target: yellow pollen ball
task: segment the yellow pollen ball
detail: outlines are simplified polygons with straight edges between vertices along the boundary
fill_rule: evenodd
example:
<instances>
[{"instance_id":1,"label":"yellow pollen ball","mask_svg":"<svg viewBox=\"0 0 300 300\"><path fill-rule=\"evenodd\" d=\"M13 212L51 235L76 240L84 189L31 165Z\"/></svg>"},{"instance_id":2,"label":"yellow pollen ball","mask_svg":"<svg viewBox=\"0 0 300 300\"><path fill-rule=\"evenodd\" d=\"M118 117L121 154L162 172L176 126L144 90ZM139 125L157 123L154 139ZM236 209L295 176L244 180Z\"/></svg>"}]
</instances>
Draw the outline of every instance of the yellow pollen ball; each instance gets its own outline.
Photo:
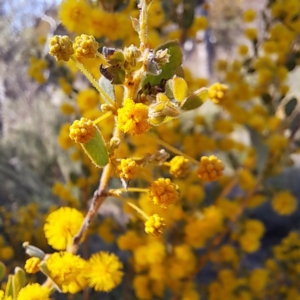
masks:
<instances>
[{"instance_id":1,"label":"yellow pollen ball","mask_svg":"<svg viewBox=\"0 0 300 300\"><path fill-rule=\"evenodd\" d=\"M216 180L221 177L224 169L224 166L222 162L213 155L208 157L207 156L203 156L200 161L200 163L198 171L198 176L203 179L210 182Z\"/></svg>"},{"instance_id":2,"label":"yellow pollen ball","mask_svg":"<svg viewBox=\"0 0 300 300\"><path fill-rule=\"evenodd\" d=\"M228 87L226 85L218 83L216 83L209 87L208 94L209 98L216 104L219 104L225 100L226 96L226 92L228 91Z\"/></svg>"},{"instance_id":3,"label":"yellow pollen ball","mask_svg":"<svg viewBox=\"0 0 300 300\"><path fill-rule=\"evenodd\" d=\"M95 58L98 51L99 45L98 43L93 36L89 36L85 34L76 37L73 46L74 51L74 55L77 59L81 60L79 59Z\"/></svg>"},{"instance_id":4,"label":"yellow pollen ball","mask_svg":"<svg viewBox=\"0 0 300 300\"><path fill-rule=\"evenodd\" d=\"M178 186L176 184L172 183L170 179L169 178L163 179L165 178L159 178L159 179L153 182L149 189L150 195L151 200L156 204L160 205L162 208L166 208L177 200L179 196L178 190Z\"/></svg>"},{"instance_id":5,"label":"yellow pollen ball","mask_svg":"<svg viewBox=\"0 0 300 300\"><path fill-rule=\"evenodd\" d=\"M149 217L149 218L145 223L145 231L147 234L151 234L155 236L161 235L163 233L163 229L166 225L165 223L165 219L158 216L160 215L157 214L155 214Z\"/></svg>"},{"instance_id":6,"label":"yellow pollen ball","mask_svg":"<svg viewBox=\"0 0 300 300\"><path fill-rule=\"evenodd\" d=\"M94 136L95 134L96 128L92 121L82 117L80 120L75 120L71 126L70 127L69 137L77 143L86 143L90 141Z\"/></svg>"},{"instance_id":7,"label":"yellow pollen ball","mask_svg":"<svg viewBox=\"0 0 300 300\"><path fill-rule=\"evenodd\" d=\"M136 175L139 168L138 164L132 158L129 158L125 159L121 159L119 166L117 168L117 173L120 177L121 178L125 180L129 180L133 179Z\"/></svg>"},{"instance_id":8,"label":"yellow pollen ball","mask_svg":"<svg viewBox=\"0 0 300 300\"><path fill-rule=\"evenodd\" d=\"M25 268L24 266L26 272L32 274L34 274L38 272L39 270L39 265L41 261L40 258L36 257L32 257L28 259L27 259L25 264Z\"/></svg>"},{"instance_id":9,"label":"yellow pollen ball","mask_svg":"<svg viewBox=\"0 0 300 300\"><path fill-rule=\"evenodd\" d=\"M53 36L50 40L49 47L49 53L52 57L53 55L57 61L61 60L68 61L70 57L74 52L73 49L73 44L69 37L67 36L61 36L55 35L57 36Z\"/></svg>"},{"instance_id":10,"label":"yellow pollen ball","mask_svg":"<svg viewBox=\"0 0 300 300\"><path fill-rule=\"evenodd\" d=\"M189 168L189 164L188 159L187 159L182 156L175 156L170 162L170 174L175 176L176 177L184 177L187 175Z\"/></svg>"}]
</instances>

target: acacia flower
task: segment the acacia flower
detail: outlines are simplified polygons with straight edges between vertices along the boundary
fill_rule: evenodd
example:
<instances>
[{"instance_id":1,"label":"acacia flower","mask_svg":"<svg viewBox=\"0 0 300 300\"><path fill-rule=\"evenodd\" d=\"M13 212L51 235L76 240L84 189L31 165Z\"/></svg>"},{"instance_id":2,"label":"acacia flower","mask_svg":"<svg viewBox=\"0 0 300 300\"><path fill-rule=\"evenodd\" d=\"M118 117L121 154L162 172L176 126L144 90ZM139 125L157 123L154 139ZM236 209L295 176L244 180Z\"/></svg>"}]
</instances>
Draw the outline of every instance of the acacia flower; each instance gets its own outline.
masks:
<instances>
[{"instance_id":1,"label":"acacia flower","mask_svg":"<svg viewBox=\"0 0 300 300\"><path fill-rule=\"evenodd\" d=\"M74 294L85 288L87 284L86 280L84 276L84 272L86 265L86 261L78 256L68 252L56 252L51 254L47 260L47 267L50 273L51 279L61 288L62 292Z\"/></svg>"},{"instance_id":2,"label":"acacia flower","mask_svg":"<svg viewBox=\"0 0 300 300\"><path fill-rule=\"evenodd\" d=\"M55 57L56 61L62 60L67 61L68 61L70 57L74 52L73 48L73 44L69 37L67 36L61 36L55 35L50 39L49 46L49 53L50 55Z\"/></svg>"},{"instance_id":3,"label":"acacia flower","mask_svg":"<svg viewBox=\"0 0 300 300\"><path fill-rule=\"evenodd\" d=\"M87 34L83 34L81 35L76 37L73 46L74 52L75 52L74 56L78 59L81 60L79 59L95 58L98 51L99 45L99 44L95 39L93 36L85 35Z\"/></svg>"},{"instance_id":4,"label":"acacia flower","mask_svg":"<svg viewBox=\"0 0 300 300\"><path fill-rule=\"evenodd\" d=\"M86 276L89 286L94 288L96 291L100 291L109 292L118 285L119 285L121 281L124 273L120 270L123 268L123 264L121 263L116 255L105 252L99 252L92 255L88 262Z\"/></svg>"},{"instance_id":5,"label":"acacia flower","mask_svg":"<svg viewBox=\"0 0 300 300\"><path fill-rule=\"evenodd\" d=\"M226 94L227 90L228 92L228 88L226 85L218 83L215 83L209 87L208 94L209 98L216 104L219 104L223 102L225 98Z\"/></svg>"},{"instance_id":6,"label":"acacia flower","mask_svg":"<svg viewBox=\"0 0 300 300\"><path fill-rule=\"evenodd\" d=\"M70 125L70 130L69 134L70 138L76 142L77 143L86 143L90 141L94 136L95 134L96 128L92 121L82 117L80 120L75 120L71 126Z\"/></svg>"},{"instance_id":7,"label":"acacia flower","mask_svg":"<svg viewBox=\"0 0 300 300\"><path fill-rule=\"evenodd\" d=\"M184 177L187 175L189 168L189 164L188 159L182 156L175 156L170 162L170 174L174 175L176 177Z\"/></svg>"},{"instance_id":8,"label":"acacia flower","mask_svg":"<svg viewBox=\"0 0 300 300\"><path fill-rule=\"evenodd\" d=\"M17 300L50 300L50 291L48 288L44 287L43 287L37 283L32 283L34 284L29 284L21 289L17 297Z\"/></svg>"},{"instance_id":9,"label":"acacia flower","mask_svg":"<svg viewBox=\"0 0 300 300\"><path fill-rule=\"evenodd\" d=\"M148 107L141 103L136 103L129 98L124 100L124 106L118 109L118 128L124 132L124 133L128 133L132 135L138 135L143 133L149 130L151 126L148 122Z\"/></svg>"},{"instance_id":10,"label":"acacia flower","mask_svg":"<svg viewBox=\"0 0 300 300\"><path fill-rule=\"evenodd\" d=\"M159 204L162 208L166 208L177 200L179 196L178 190L178 186L176 184L172 183L170 179L169 178L163 179L165 178L159 178L159 179L153 182L149 189L150 197L154 204Z\"/></svg>"},{"instance_id":11,"label":"acacia flower","mask_svg":"<svg viewBox=\"0 0 300 300\"><path fill-rule=\"evenodd\" d=\"M295 197L288 191L282 191L274 195L272 202L272 206L273 208L278 214L283 215L289 215L295 211L297 207L297 201Z\"/></svg>"},{"instance_id":12,"label":"acacia flower","mask_svg":"<svg viewBox=\"0 0 300 300\"><path fill-rule=\"evenodd\" d=\"M39 270L39 265L41 261L40 258L36 257L32 257L28 259L27 259L25 264L25 268L24 266L26 272L32 274L34 274L38 272Z\"/></svg>"},{"instance_id":13,"label":"acacia flower","mask_svg":"<svg viewBox=\"0 0 300 300\"><path fill-rule=\"evenodd\" d=\"M224 170L224 166L221 161L216 157L212 155L208 157L206 156L201 157L200 163L198 171L198 176L203 179L210 182L211 181L217 180L218 178L222 176L222 171Z\"/></svg>"},{"instance_id":14,"label":"acacia flower","mask_svg":"<svg viewBox=\"0 0 300 300\"><path fill-rule=\"evenodd\" d=\"M80 228L83 222L84 218L81 212L73 208L67 207L62 207L57 210L49 214L46 220L44 227L45 236L50 246L57 250L65 250L70 243L71 243L73 238L76 234Z\"/></svg>"},{"instance_id":15,"label":"acacia flower","mask_svg":"<svg viewBox=\"0 0 300 300\"><path fill-rule=\"evenodd\" d=\"M161 235L163 233L163 229L166 225L165 223L165 219L158 216L160 215L157 214L155 214L149 217L149 218L145 223L145 231L147 234L151 234L155 236Z\"/></svg>"},{"instance_id":16,"label":"acacia flower","mask_svg":"<svg viewBox=\"0 0 300 300\"><path fill-rule=\"evenodd\" d=\"M121 178L128 181L129 180L133 179L136 175L139 167L137 163L132 158L129 158L125 159L121 159L119 166L117 168L117 172L120 177Z\"/></svg>"}]
</instances>

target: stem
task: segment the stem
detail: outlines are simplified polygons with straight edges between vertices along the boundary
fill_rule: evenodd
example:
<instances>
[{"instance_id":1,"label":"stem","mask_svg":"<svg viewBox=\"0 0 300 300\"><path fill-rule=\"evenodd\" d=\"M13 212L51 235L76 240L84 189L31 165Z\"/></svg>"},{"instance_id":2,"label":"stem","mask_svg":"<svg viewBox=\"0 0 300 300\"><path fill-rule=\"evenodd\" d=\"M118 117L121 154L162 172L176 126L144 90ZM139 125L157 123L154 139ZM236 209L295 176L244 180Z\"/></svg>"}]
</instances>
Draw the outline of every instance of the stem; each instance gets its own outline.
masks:
<instances>
[{"instance_id":1,"label":"stem","mask_svg":"<svg viewBox=\"0 0 300 300\"><path fill-rule=\"evenodd\" d=\"M127 204L134 209L140 214L147 220L149 219L149 216L143 211L141 209L131 202L127 201Z\"/></svg>"},{"instance_id":2,"label":"stem","mask_svg":"<svg viewBox=\"0 0 300 300\"><path fill-rule=\"evenodd\" d=\"M72 248L67 250L69 250L69 252L76 253L82 240L88 229L92 221L100 206L109 194L107 190L107 188L111 174L113 170L113 165L111 161L109 161L108 165L106 165L104 169L101 177L99 187L94 193L91 205L86 215L83 223L79 231L74 238Z\"/></svg>"},{"instance_id":3,"label":"stem","mask_svg":"<svg viewBox=\"0 0 300 300\"><path fill-rule=\"evenodd\" d=\"M117 189L117 191L126 192L147 192L150 190L146 188L135 188L131 187L133 188L126 188L128 189L121 188Z\"/></svg>"},{"instance_id":4,"label":"stem","mask_svg":"<svg viewBox=\"0 0 300 300\"><path fill-rule=\"evenodd\" d=\"M139 32L140 46L140 50L143 51L147 48L147 43L148 39L147 35L148 31L148 23L147 19L148 17L147 10L149 3L150 5L151 0L141 0L141 8L139 22L140 20L140 28Z\"/></svg>"},{"instance_id":5,"label":"stem","mask_svg":"<svg viewBox=\"0 0 300 300\"><path fill-rule=\"evenodd\" d=\"M111 113L113 112L109 111L107 112L101 116L99 117L95 120L93 122L95 125L99 123L113 114Z\"/></svg>"},{"instance_id":6,"label":"stem","mask_svg":"<svg viewBox=\"0 0 300 300\"><path fill-rule=\"evenodd\" d=\"M182 152L176 148L172 146L164 141L160 139L156 136L152 134L149 134L157 143L163 146L172 152L177 154L186 158L193 163L197 165L199 165L199 161Z\"/></svg>"},{"instance_id":7,"label":"stem","mask_svg":"<svg viewBox=\"0 0 300 300\"><path fill-rule=\"evenodd\" d=\"M96 89L102 96L104 100L107 104L114 105L114 103L104 90L101 88L95 79L84 66L84 65L77 60L75 58L71 56L71 58L77 67L87 78Z\"/></svg>"}]
</instances>

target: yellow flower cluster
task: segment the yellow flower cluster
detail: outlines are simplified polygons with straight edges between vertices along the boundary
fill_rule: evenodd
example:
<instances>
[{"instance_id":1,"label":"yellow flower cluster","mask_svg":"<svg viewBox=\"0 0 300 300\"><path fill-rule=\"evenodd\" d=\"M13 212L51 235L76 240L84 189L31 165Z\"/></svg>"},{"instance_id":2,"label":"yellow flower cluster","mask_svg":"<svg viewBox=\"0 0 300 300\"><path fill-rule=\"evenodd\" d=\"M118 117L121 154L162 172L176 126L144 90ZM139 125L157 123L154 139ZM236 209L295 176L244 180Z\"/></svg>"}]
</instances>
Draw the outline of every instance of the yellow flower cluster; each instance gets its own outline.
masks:
<instances>
[{"instance_id":1,"label":"yellow flower cluster","mask_svg":"<svg viewBox=\"0 0 300 300\"><path fill-rule=\"evenodd\" d=\"M154 204L160 205L162 208L166 208L170 205L171 205L177 201L179 196L178 190L178 186L176 184L172 183L170 179L168 178L159 178L158 180L154 181L151 185L149 189L149 195Z\"/></svg>"},{"instance_id":2,"label":"yellow flower cluster","mask_svg":"<svg viewBox=\"0 0 300 300\"><path fill-rule=\"evenodd\" d=\"M73 46L74 52L74 56L79 60L90 58L95 58L96 55L98 51L99 46L98 42L96 42L94 37L83 34L81 35L76 37Z\"/></svg>"},{"instance_id":3,"label":"yellow flower cluster","mask_svg":"<svg viewBox=\"0 0 300 300\"><path fill-rule=\"evenodd\" d=\"M209 98L216 104L222 104L225 100L226 98L226 94L228 90L228 88L226 85L218 83L216 83L209 87L208 94Z\"/></svg>"},{"instance_id":4,"label":"yellow flower cluster","mask_svg":"<svg viewBox=\"0 0 300 300\"><path fill-rule=\"evenodd\" d=\"M150 216L148 220L145 223L145 231L147 234L151 234L155 236L160 235L163 233L163 230L166 225L165 222L164 218L159 217L159 215L157 214L153 214L155 215Z\"/></svg>"},{"instance_id":5,"label":"yellow flower cluster","mask_svg":"<svg viewBox=\"0 0 300 300\"><path fill-rule=\"evenodd\" d=\"M118 123L117 125L119 129L125 133L129 133L131 135L139 135L148 131L151 127L148 121L148 106L141 103L135 103L132 99L128 98L124 100L123 107L118 109Z\"/></svg>"},{"instance_id":6,"label":"yellow flower cluster","mask_svg":"<svg viewBox=\"0 0 300 300\"><path fill-rule=\"evenodd\" d=\"M73 43L68 36L56 36L58 35L51 37L49 44L49 54L53 56L54 56L57 61L61 60L68 61L70 57L74 52L73 47Z\"/></svg>"},{"instance_id":7,"label":"yellow flower cluster","mask_svg":"<svg viewBox=\"0 0 300 300\"><path fill-rule=\"evenodd\" d=\"M283 215L289 215L293 213L296 210L297 206L297 199L288 191L282 191L275 194L272 200L272 206L273 208L278 214Z\"/></svg>"},{"instance_id":8,"label":"yellow flower cluster","mask_svg":"<svg viewBox=\"0 0 300 300\"><path fill-rule=\"evenodd\" d=\"M132 158L128 158L126 159L121 159L120 163L117 168L117 172L119 177L127 181L133 179L137 174L139 167L137 163Z\"/></svg>"},{"instance_id":9,"label":"yellow flower cluster","mask_svg":"<svg viewBox=\"0 0 300 300\"><path fill-rule=\"evenodd\" d=\"M176 177L184 177L188 174L189 168L189 160L182 156L175 156L170 162L170 174Z\"/></svg>"},{"instance_id":10,"label":"yellow flower cluster","mask_svg":"<svg viewBox=\"0 0 300 300\"><path fill-rule=\"evenodd\" d=\"M75 120L71 126L70 127L70 131L69 135L71 139L75 141L77 143L86 143L90 141L94 136L95 134L96 128L92 121L82 117L80 120Z\"/></svg>"},{"instance_id":11,"label":"yellow flower cluster","mask_svg":"<svg viewBox=\"0 0 300 300\"><path fill-rule=\"evenodd\" d=\"M222 162L214 156L213 155L208 157L206 156L201 157L201 158L198 171L198 176L206 181L214 181L221 177L224 169L224 166Z\"/></svg>"}]
</instances>

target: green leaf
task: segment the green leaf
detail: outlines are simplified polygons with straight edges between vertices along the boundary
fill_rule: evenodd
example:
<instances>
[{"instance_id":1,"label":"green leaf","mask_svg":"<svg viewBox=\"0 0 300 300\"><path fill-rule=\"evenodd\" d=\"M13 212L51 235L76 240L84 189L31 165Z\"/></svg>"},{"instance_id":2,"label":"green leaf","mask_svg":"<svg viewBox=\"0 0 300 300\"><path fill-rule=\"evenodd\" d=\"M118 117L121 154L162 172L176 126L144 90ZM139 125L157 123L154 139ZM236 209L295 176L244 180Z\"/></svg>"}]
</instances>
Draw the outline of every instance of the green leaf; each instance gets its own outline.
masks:
<instances>
[{"instance_id":1,"label":"green leaf","mask_svg":"<svg viewBox=\"0 0 300 300\"><path fill-rule=\"evenodd\" d=\"M101 76L99 80L99 84L100 86L106 93L110 98L111 100L115 101L115 97L114 88L112 84L105 76Z\"/></svg>"},{"instance_id":2,"label":"green leaf","mask_svg":"<svg viewBox=\"0 0 300 300\"><path fill-rule=\"evenodd\" d=\"M6 267L1 261L0 263L0 281L3 280L6 274Z\"/></svg>"},{"instance_id":3,"label":"green leaf","mask_svg":"<svg viewBox=\"0 0 300 300\"><path fill-rule=\"evenodd\" d=\"M113 84L123 84L125 79L125 70L119 66L112 66L105 68L104 68L101 64L100 69L101 74Z\"/></svg>"},{"instance_id":4,"label":"green leaf","mask_svg":"<svg viewBox=\"0 0 300 300\"><path fill-rule=\"evenodd\" d=\"M295 98L293 98L289 100L286 104L284 108L285 113L287 117L290 116L296 107L298 103L297 99Z\"/></svg>"},{"instance_id":5,"label":"green leaf","mask_svg":"<svg viewBox=\"0 0 300 300\"><path fill-rule=\"evenodd\" d=\"M26 284L26 276L25 272L22 268L18 267L16 267L15 270L14 282L17 292L19 292L21 288L23 288Z\"/></svg>"},{"instance_id":6,"label":"green leaf","mask_svg":"<svg viewBox=\"0 0 300 300\"><path fill-rule=\"evenodd\" d=\"M263 139L259 132L258 132L252 128L248 127L248 131L249 130L252 143L253 146L257 155L256 170L260 173L263 171L267 162L269 154L269 150L268 146L264 143Z\"/></svg>"},{"instance_id":7,"label":"green leaf","mask_svg":"<svg viewBox=\"0 0 300 300\"><path fill-rule=\"evenodd\" d=\"M153 86L160 84L161 80L164 79L168 80L168 79L172 78L176 71L178 67L182 64L183 56L181 48L178 42L176 41L169 41L155 49L155 53L159 50L163 50L167 48L169 50L168 53L170 55L169 62L160 67L161 71L160 75L155 76L155 75L148 74L143 82L142 87L143 85L144 88L145 84L150 83L152 87Z\"/></svg>"},{"instance_id":8,"label":"green leaf","mask_svg":"<svg viewBox=\"0 0 300 300\"><path fill-rule=\"evenodd\" d=\"M13 294L13 277L14 277L13 275L9 275L8 278L5 291L5 298L12 297L12 299L14 295Z\"/></svg>"},{"instance_id":9,"label":"green leaf","mask_svg":"<svg viewBox=\"0 0 300 300\"><path fill-rule=\"evenodd\" d=\"M188 29L192 24L194 20L196 4L196 1L194 0L187 0L189 1L184 1L182 18L182 22L181 22L184 29Z\"/></svg>"},{"instance_id":10,"label":"green leaf","mask_svg":"<svg viewBox=\"0 0 300 300\"><path fill-rule=\"evenodd\" d=\"M101 168L102 167L106 166L108 162L108 152L103 138L98 128L98 126L94 137L94 138L89 141L89 142L81 144L82 147L91 160L96 166Z\"/></svg>"},{"instance_id":11,"label":"green leaf","mask_svg":"<svg viewBox=\"0 0 300 300\"><path fill-rule=\"evenodd\" d=\"M198 90L189 95L182 103L180 108L185 111L192 110L197 108L201 106L208 98L208 89L206 88L202 88Z\"/></svg>"}]
</instances>

